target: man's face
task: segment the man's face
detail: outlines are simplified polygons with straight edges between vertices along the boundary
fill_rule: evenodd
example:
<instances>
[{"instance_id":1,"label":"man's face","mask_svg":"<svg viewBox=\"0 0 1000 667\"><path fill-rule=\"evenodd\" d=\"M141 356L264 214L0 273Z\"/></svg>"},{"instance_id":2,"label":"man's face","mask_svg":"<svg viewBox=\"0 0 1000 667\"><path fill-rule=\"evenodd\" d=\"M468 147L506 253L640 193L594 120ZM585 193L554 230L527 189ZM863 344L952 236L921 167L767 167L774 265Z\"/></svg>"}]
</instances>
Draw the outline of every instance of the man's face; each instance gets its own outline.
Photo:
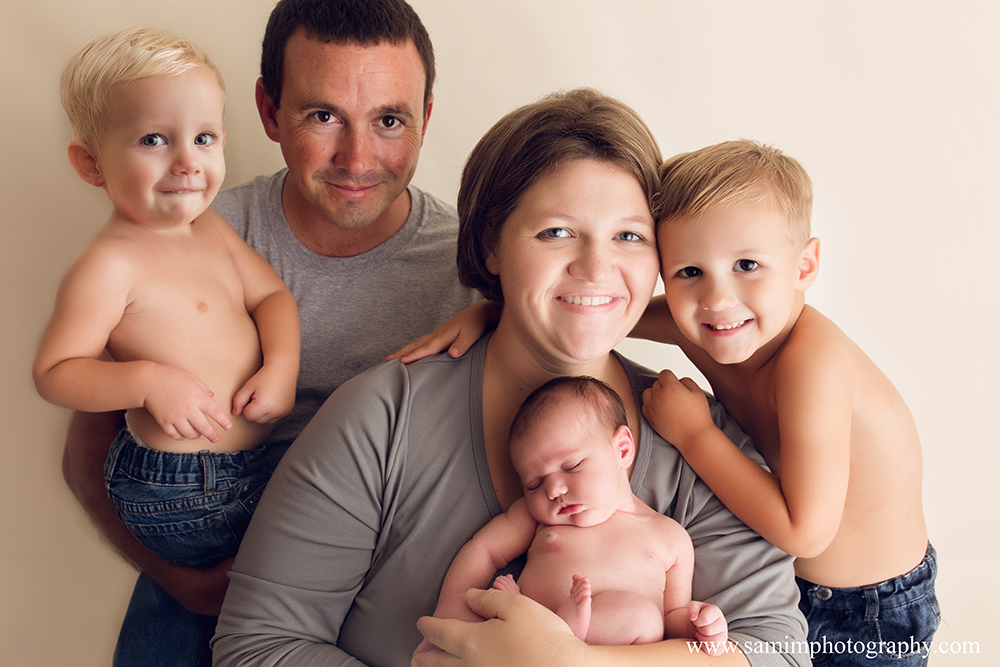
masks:
<instances>
[{"instance_id":1,"label":"man's face","mask_svg":"<svg viewBox=\"0 0 1000 667\"><path fill-rule=\"evenodd\" d=\"M285 190L286 212L306 218L318 216L343 229L359 229L378 221L405 220L410 202L402 196L416 168L430 107L425 117L423 106L425 79L423 64L412 42L401 45L382 44L372 47L349 44L329 44L307 37L303 29L292 36L286 46L280 107L274 113L274 124L264 123L272 139L279 141L294 186Z\"/></svg>"}]
</instances>

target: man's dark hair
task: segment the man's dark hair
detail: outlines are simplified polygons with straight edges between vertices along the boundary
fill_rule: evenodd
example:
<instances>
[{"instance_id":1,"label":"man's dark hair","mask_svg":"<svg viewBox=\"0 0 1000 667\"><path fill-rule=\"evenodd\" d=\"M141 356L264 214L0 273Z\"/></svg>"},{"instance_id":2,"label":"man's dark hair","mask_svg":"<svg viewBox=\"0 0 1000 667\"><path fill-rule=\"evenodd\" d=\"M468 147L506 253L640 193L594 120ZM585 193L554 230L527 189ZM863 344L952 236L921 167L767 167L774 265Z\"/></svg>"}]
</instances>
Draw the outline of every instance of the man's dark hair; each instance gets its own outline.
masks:
<instances>
[{"instance_id":1,"label":"man's dark hair","mask_svg":"<svg viewBox=\"0 0 1000 667\"><path fill-rule=\"evenodd\" d=\"M431 97L435 75L434 52L428 33L412 7L402 0L281 0L272 11L266 28L262 46L261 73L264 89L276 108L280 108L285 53L287 42L298 29L303 28L308 37L327 43L344 44L353 43L369 48L384 43L400 46L412 41L423 63L425 71L424 110L426 114Z\"/></svg>"}]
</instances>

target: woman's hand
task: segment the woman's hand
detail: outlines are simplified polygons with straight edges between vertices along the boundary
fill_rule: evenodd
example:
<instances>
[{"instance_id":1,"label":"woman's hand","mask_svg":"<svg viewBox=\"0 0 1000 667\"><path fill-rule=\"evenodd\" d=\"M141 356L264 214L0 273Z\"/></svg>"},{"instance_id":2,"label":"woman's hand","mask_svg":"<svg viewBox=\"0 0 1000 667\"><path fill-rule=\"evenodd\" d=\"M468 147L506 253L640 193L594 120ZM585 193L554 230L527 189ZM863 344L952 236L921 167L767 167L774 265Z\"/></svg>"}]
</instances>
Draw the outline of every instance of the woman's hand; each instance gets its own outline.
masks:
<instances>
[{"instance_id":1,"label":"woman's hand","mask_svg":"<svg viewBox=\"0 0 1000 667\"><path fill-rule=\"evenodd\" d=\"M574 636L564 621L543 606L524 596L496 590L470 589L467 594L470 609L489 620L485 622L475 623L429 617L419 619L418 628L427 640L443 650L433 650L415 655L411 664L415 667L443 667L455 665L476 666L496 665L557 667L583 664L586 645Z\"/></svg>"}]
</instances>

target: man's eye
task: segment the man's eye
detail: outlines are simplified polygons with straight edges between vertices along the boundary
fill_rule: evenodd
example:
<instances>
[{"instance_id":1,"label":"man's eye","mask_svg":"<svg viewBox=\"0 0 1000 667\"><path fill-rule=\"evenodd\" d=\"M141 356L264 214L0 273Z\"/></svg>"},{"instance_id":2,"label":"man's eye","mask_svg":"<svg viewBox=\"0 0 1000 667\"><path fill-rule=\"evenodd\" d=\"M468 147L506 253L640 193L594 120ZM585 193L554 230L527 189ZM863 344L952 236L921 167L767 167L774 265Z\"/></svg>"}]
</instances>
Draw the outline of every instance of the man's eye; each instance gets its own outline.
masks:
<instances>
[{"instance_id":1,"label":"man's eye","mask_svg":"<svg viewBox=\"0 0 1000 667\"><path fill-rule=\"evenodd\" d=\"M545 238L566 238L570 236L570 233L566 230L562 228L551 228L543 231L540 235Z\"/></svg>"},{"instance_id":2,"label":"man's eye","mask_svg":"<svg viewBox=\"0 0 1000 667\"><path fill-rule=\"evenodd\" d=\"M741 272L751 272L759 268L759 265L755 260L742 259L737 261L735 268L736 271Z\"/></svg>"},{"instance_id":3,"label":"man's eye","mask_svg":"<svg viewBox=\"0 0 1000 667\"><path fill-rule=\"evenodd\" d=\"M194 140L195 145L202 146L207 146L212 144L216 141L216 137L213 133L209 133L201 133L196 136Z\"/></svg>"},{"instance_id":4,"label":"man's eye","mask_svg":"<svg viewBox=\"0 0 1000 667\"><path fill-rule=\"evenodd\" d=\"M316 111L313 115L316 120L322 124L328 124L334 121L335 117L332 113L325 111Z\"/></svg>"},{"instance_id":5,"label":"man's eye","mask_svg":"<svg viewBox=\"0 0 1000 667\"><path fill-rule=\"evenodd\" d=\"M677 272L677 275L682 278L693 278L702 275L702 271L698 268L691 266L684 268Z\"/></svg>"},{"instance_id":6,"label":"man's eye","mask_svg":"<svg viewBox=\"0 0 1000 667\"><path fill-rule=\"evenodd\" d=\"M386 129L392 129L402 125L402 121L398 117L392 116L384 116L379 121L381 126Z\"/></svg>"},{"instance_id":7,"label":"man's eye","mask_svg":"<svg viewBox=\"0 0 1000 667\"><path fill-rule=\"evenodd\" d=\"M140 141L143 146L150 146L148 147L156 146L165 145L166 143L165 139L160 135L156 134L150 134L143 137Z\"/></svg>"}]
</instances>

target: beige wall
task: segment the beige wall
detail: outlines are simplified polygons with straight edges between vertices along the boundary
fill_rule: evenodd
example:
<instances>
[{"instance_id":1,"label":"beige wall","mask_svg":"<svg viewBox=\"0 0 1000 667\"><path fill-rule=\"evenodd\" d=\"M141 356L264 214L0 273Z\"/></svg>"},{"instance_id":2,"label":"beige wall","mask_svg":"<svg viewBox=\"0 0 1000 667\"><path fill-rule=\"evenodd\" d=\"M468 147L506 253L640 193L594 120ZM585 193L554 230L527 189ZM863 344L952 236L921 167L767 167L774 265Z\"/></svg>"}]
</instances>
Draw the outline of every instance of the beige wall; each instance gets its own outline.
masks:
<instances>
[{"instance_id":1,"label":"beige wall","mask_svg":"<svg viewBox=\"0 0 1000 667\"><path fill-rule=\"evenodd\" d=\"M513 0L502 2L414 0L438 51L439 73L436 103L416 183L453 202L462 161L476 140L502 113L553 89L589 85L624 98L646 118L668 155L730 138L751 137L776 144L802 160L816 182L815 234L823 239L823 271L808 300L840 324L894 380L914 413L924 444L926 512L940 560L939 596L945 613L938 640L979 643L980 655L935 656L932 665L995 665L1000 647L993 628L998 587L988 564L996 561L997 436L985 421L997 411L998 235L997 189L1000 185L1000 67L995 44L1000 28L1000 11L993 2L724 2ZM0 463L0 665L107 665L134 575L101 541L61 481L60 454L68 413L37 398L29 378L30 362L63 272L107 216L107 198L75 177L64 155L70 132L56 95L59 72L71 52L101 31L137 22L182 33L214 54L229 89L227 153L230 185L279 167L281 155L262 133L252 102L260 39L273 0L39 0L0 7L0 254L8 305L3 320L2 397L4 432ZM625 343L626 352L651 367L690 368L665 347Z\"/></svg>"}]
</instances>

